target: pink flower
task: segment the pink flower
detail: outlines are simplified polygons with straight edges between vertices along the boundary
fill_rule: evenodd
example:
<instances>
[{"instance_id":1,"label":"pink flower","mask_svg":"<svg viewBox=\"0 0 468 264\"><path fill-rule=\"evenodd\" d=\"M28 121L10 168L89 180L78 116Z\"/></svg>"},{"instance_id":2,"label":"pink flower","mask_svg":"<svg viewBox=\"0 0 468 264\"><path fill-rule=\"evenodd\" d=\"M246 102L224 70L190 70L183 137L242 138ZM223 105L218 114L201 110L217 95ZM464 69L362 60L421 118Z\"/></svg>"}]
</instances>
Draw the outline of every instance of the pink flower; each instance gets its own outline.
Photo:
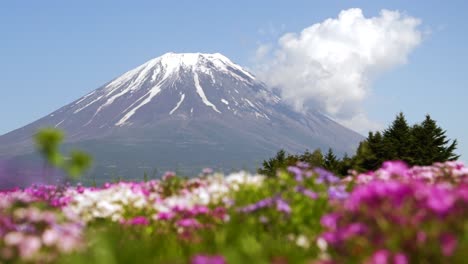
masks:
<instances>
[{"instance_id":1,"label":"pink flower","mask_svg":"<svg viewBox=\"0 0 468 264\"><path fill-rule=\"evenodd\" d=\"M387 250L386 250L382 249L384 250L379 250L374 253L370 260L369 264L387 264L390 256L390 252Z\"/></svg>"},{"instance_id":2,"label":"pink flower","mask_svg":"<svg viewBox=\"0 0 468 264\"><path fill-rule=\"evenodd\" d=\"M428 197L427 204L429 208L430 208L437 213L441 214L445 214L446 213L451 209L455 202L455 197L452 190L447 189L440 186L436 186L432 188L431 189L427 195Z\"/></svg>"},{"instance_id":3,"label":"pink flower","mask_svg":"<svg viewBox=\"0 0 468 264\"><path fill-rule=\"evenodd\" d=\"M32 236L27 236L20 242L19 247L19 251L22 258L27 259L31 258L40 248L41 246L41 241L38 237Z\"/></svg>"},{"instance_id":4,"label":"pink flower","mask_svg":"<svg viewBox=\"0 0 468 264\"><path fill-rule=\"evenodd\" d=\"M226 264L226 262L223 256L215 256L201 255L197 255L193 257L191 261L192 264Z\"/></svg>"},{"instance_id":5,"label":"pink flower","mask_svg":"<svg viewBox=\"0 0 468 264\"><path fill-rule=\"evenodd\" d=\"M188 228L192 227L196 228L201 227L201 225L196 219L192 218L184 218L186 219L182 219L176 222L179 227L184 227Z\"/></svg>"},{"instance_id":6,"label":"pink flower","mask_svg":"<svg viewBox=\"0 0 468 264\"><path fill-rule=\"evenodd\" d=\"M4 236L4 241L6 245L12 245L10 246L18 245L24 238L24 237L23 233L17 232L10 232Z\"/></svg>"},{"instance_id":7,"label":"pink flower","mask_svg":"<svg viewBox=\"0 0 468 264\"><path fill-rule=\"evenodd\" d=\"M204 175L208 175L213 173L213 169L209 168L205 168L202 170L202 174Z\"/></svg>"},{"instance_id":8,"label":"pink flower","mask_svg":"<svg viewBox=\"0 0 468 264\"><path fill-rule=\"evenodd\" d=\"M128 222L131 225L149 225L149 221L146 217L142 216L139 216L135 217Z\"/></svg>"},{"instance_id":9,"label":"pink flower","mask_svg":"<svg viewBox=\"0 0 468 264\"><path fill-rule=\"evenodd\" d=\"M336 230L337 226L337 222L338 222L339 215L335 213L331 213L326 215L325 215L321 218L321 222L322 226L329 228L332 230Z\"/></svg>"},{"instance_id":10,"label":"pink flower","mask_svg":"<svg viewBox=\"0 0 468 264\"><path fill-rule=\"evenodd\" d=\"M454 252L457 246L457 241L456 237L450 234L443 234L442 236L441 234L440 240L442 252L444 256L451 256Z\"/></svg>"},{"instance_id":11,"label":"pink flower","mask_svg":"<svg viewBox=\"0 0 468 264\"><path fill-rule=\"evenodd\" d=\"M61 240L60 235L55 229L47 229L42 235L42 240L45 246L51 246L53 245L59 240Z\"/></svg>"},{"instance_id":12,"label":"pink flower","mask_svg":"<svg viewBox=\"0 0 468 264\"><path fill-rule=\"evenodd\" d=\"M172 171L168 171L163 175L162 179L165 181L170 179L176 177L176 173Z\"/></svg>"},{"instance_id":13,"label":"pink flower","mask_svg":"<svg viewBox=\"0 0 468 264\"><path fill-rule=\"evenodd\" d=\"M168 220L172 219L175 215L175 213L171 212L160 212L159 214L158 212L157 219L160 220Z\"/></svg>"},{"instance_id":14,"label":"pink flower","mask_svg":"<svg viewBox=\"0 0 468 264\"><path fill-rule=\"evenodd\" d=\"M381 169L391 175L406 176L409 168L408 167L406 163L402 161L387 161L385 162L384 162Z\"/></svg>"},{"instance_id":15,"label":"pink flower","mask_svg":"<svg viewBox=\"0 0 468 264\"><path fill-rule=\"evenodd\" d=\"M394 264L408 264L408 260L406 256L402 253L399 253L394 256Z\"/></svg>"}]
</instances>

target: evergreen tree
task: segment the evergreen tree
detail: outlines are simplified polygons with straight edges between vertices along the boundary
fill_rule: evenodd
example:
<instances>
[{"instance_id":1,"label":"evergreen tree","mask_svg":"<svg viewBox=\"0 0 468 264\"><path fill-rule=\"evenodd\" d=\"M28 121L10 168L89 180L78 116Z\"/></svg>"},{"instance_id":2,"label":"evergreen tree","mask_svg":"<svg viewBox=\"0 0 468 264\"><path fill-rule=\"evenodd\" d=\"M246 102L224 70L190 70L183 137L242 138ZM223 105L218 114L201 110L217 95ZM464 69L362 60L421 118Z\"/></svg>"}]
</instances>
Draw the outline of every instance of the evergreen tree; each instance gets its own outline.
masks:
<instances>
[{"instance_id":1,"label":"evergreen tree","mask_svg":"<svg viewBox=\"0 0 468 264\"><path fill-rule=\"evenodd\" d=\"M258 168L258 173L261 174L265 175L269 177L274 177L276 174L276 170L279 166L281 164L285 162L286 158L286 154L285 150L281 149L277 153L275 157L271 158L268 160L263 161L263 167L259 169Z\"/></svg>"},{"instance_id":2,"label":"evergreen tree","mask_svg":"<svg viewBox=\"0 0 468 264\"><path fill-rule=\"evenodd\" d=\"M282 169L286 169L289 166L295 165L299 159L296 155L291 155L286 153L286 151L282 149L282 150L278 151L275 157L269 159L268 161L266 160L263 162L262 167L257 170L258 174L262 174L268 177L275 177L278 170Z\"/></svg>"},{"instance_id":3,"label":"evergreen tree","mask_svg":"<svg viewBox=\"0 0 468 264\"><path fill-rule=\"evenodd\" d=\"M324 165L324 158L322 153L320 149L318 148L313 152L311 154L308 150L303 154L299 157L300 162L301 161L306 162L312 166L313 167L323 167Z\"/></svg>"},{"instance_id":4,"label":"evergreen tree","mask_svg":"<svg viewBox=\"0 0 468 264\"><path fill-rule=\"evenodd\" d=\"M332 172L337 173L339 170L339 161L331 148L330 147L327 153L324 158L324 168Z\"/></svg>"},{"instance_id":5,"label":"evergreen tree","mask_svg":"<svg viewBox=\"0 0 468 264\"><path fill-rule=\"evenodd\" d=\"M414 158L414 164L421 165L430 165L436 162L454 161L460 157L454 153L457 145L457 140L450 141L445 134L447 132L437 125L436 121L431 118L430 115L426 115L425 120L420 124L414 125L412 129L412 137L413 141L412 154Z\"/></svg>"},{"instance_id":6,"label":"evergreen tree","mask_svg":"<svg viewBox=\"0 0 468 264\"><path fill-rule=\"evenodd\" d=\"M390 126L390 127L383 131L383 135L381 153L376 153L378 159L385 160L402 160L410 164L414 163L412 155L412 146L411 129L406 120L404 113L400 112Z\"/></svg>"},{"instance_id":7,"label":"evergreen tree","mask_svg":"<svg viewBox=\"0 0 468 264\"><path fill-rule=\"evenodd\" d=\"M345 176L348 175L348 171L353 168L353 159L349 157L347 153L345 153L345 154L339 163L339 167L338 174L339 175Z\"/></svg>"},{"instance_id":8,"label":"evergreen tree","mask_svg":"<svg viewBox=\"0 0 468 264\"><path fill-rule=\"evenodd\" d=\"M381 133L378 131L374 133L370 132L367 139L369 151L368 155L365 160L364 168L367 170L374 170L380 167L382 163L386 160L390 158L390 154L386 153L385 147L384 138Z\"/></svg>"},{"instance_id":9,"label":"evergreen tree","mask_svg":"<svg viewBox=\"0 0 468 264\"><path fill-rule=\"evenodd\" d=\"M446 133L428 114L424 121L411 127L409 126L403 113L399 113L389 127L382 132L369 133L367 138L360 143L355 155L352 157L345 155L341 160L334 154L332 149L329 149L325 157L319 148L311 153L308 151L301 155L289 155L283 150L279 151L275 157L263 162L263 168L257 170L260 173L272 177L276 176L277 169L285 169L289 166L293 166L299 161L307 162L313 167L322 167L339 175L347 175L349 169L353 169L360 172L379 169L384 161L391 160L402 160L411 165L428 165L438 162L453 161L460 157L454 153L457 146L457 140L449 140L445 134Z\"/></svg>"}]
</instances>

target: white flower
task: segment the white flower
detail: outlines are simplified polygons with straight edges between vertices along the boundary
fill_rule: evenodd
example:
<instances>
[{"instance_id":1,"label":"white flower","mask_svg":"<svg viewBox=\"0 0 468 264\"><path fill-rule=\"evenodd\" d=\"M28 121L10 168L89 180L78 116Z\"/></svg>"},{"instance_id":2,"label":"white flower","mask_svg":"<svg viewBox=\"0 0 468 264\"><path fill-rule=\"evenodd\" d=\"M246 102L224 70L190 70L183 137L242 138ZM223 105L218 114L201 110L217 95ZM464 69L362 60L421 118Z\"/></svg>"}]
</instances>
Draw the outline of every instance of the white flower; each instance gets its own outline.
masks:
<instances>
[{"instance_id":1,"label":"white flower","mask_svg":"<svg viewBox=\"0 0 468 264\"><path fill-rule=\"evenodd\" d=\"M302 235L299 235L296 240L296 243L298 246L306 249L310 247L310 243L306 236Z\"/></svg>"}]
</instances>

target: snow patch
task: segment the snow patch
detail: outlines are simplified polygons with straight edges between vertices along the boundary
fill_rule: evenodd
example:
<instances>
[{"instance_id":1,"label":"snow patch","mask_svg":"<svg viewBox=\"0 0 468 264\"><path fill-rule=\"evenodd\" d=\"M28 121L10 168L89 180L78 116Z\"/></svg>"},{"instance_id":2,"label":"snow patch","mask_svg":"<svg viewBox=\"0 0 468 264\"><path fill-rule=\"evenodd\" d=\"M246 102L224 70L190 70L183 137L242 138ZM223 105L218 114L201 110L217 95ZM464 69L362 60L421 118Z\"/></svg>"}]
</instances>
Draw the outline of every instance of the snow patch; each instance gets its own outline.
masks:
<instances>
[{"instance_id":1,"label":"snow patch","mask_svg":"<svg viewBox=\"0 0 468 264\"><path fill-rule=\"evenodd\" d=\"M86 95L76 102L74 105L78 105L79 104L85 100L96 92L96 91L97 90L93 91L90 93Z\"/></svg>"},{"instance_id":2,"label":"snow patch","mask_svg":"<svg viewBox=\"0 0 468 264\"><path fill-rule=\"evenodd\" d=\"M204 104L210 107L215 111L219 113L221 113L216 107L216 106L209 101L206 96L203 89L200 84L199 81L198 75L195 71L194 73L194 83L196 87L196 90L198 94L202 100Z\"/></svg>"},{"instance_id":3,"label":"snow patch","mask_svg":"<svg viewBox=\"0 0 468 264\"><path fill-rule=\"evenodd\" d=\"M91 105L100 100L103 96L99 96L99 97L93 100L89 103L82 107L78 109L73 112L75 114L81 111Z\"/></svg>"},{"instance_id":4,"label":"snow patch","mask_svg":"<svg viewBox=\"0 0 468 264\"><path fill-rule=\"evenodd\" d=\"M151 101L161 90L161 88L162 82L160 82L147 93L133 104L129 107L131 107L137 102L145 98L139 105L135 107L125 114L123 118L118 121L115 125L117 126L121 126L125 124L126 124L127 120L131 118L136 112L139 109Z\"/></svg>"},{"instance_id":5,"label":"snow patch","mask_svg":"<svg viewBox=\"0 0 468 264\"><path fill-rule=\"evenodd\" d=\"M184 100L185 98L185 94L181 94L181 97L179 101L175 107L171 110L169 114L171 115L179 108L181 104Z\"/></svg>"},{"instance_id":6,"label":"snow patch","mask_svg":"<svg viewBox=\"0 0 468 264\"><path fill-rule=\"evenodd\" d=\"M56 128L65 121L65 119L61 121L54 126Z\"/></svg>"},{"instance_id":7,"label":"snow patch","mask_svg":"<svg viewBox=\"0 0 468 264\"><path fill-rule=\"evenodd\" d=\"M221 99L221 102L227 105L229 105L229 102L227 100L223 99Z\"/></svg>"}]
</instances>

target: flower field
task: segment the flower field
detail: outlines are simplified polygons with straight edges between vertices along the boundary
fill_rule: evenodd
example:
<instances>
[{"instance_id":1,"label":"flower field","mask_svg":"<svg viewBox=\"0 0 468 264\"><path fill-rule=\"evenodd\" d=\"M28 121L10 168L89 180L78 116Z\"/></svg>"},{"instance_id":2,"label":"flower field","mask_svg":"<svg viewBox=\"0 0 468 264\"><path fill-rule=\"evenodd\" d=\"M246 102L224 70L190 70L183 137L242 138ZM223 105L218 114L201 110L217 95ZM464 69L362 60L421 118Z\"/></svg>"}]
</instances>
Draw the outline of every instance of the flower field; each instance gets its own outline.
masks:
<instances>
[{"instance_id":1,"label":"flower field","mask_svg":"<svg viewBox=\"0 0 468 264\"><path fill-rule=\"evenodd\" d=\"M272 178L241 172L224 176L207 170L196 178L184 179L168 171L161 180L109 183L101 187L67 186L33 186L0 192L0 263L214 263L373 263L377 264L434 263L466 263L468 255L468 168L457 162L437 163L431 166L410 168L402 162L388 161L378 170L362 174L354 173L342 179L323 169L310 167L305 163L298 163Z\"/></svg>"}]
</instances>

